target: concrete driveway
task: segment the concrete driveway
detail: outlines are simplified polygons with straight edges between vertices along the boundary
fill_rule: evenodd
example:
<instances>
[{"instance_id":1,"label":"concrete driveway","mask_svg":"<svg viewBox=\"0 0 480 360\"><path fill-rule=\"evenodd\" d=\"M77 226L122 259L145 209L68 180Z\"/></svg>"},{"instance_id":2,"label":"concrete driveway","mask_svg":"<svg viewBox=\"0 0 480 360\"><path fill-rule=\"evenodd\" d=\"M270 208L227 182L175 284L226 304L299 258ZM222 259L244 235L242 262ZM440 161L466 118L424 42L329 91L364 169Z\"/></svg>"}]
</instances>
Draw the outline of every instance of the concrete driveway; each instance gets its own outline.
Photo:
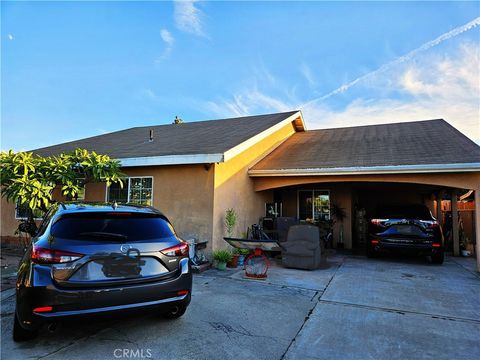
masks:
<instances>
[{"instance_id":1,"label":"concrete driveway","mask_svg":"<svg viewBox=\"0 0 480 360\"><path fill-rule=\"evenodd\" d=\"M268 281L244 280L240 271L219 272L214 269L195 276L192 303L184 317L175 321L167 321L154 316L144 316L128 319L103 321L98 323L60 325L54 333L45 333L30 343L16 344L11 341L11 328L14 300L11 290L2 291L2 341L1 354L4 359L116 359L124 358L185 359L410 359L420 358L451 359L480 359L480 276L473 271L473 262L448 259L443 266L428 265L423 259L367 259L363 257L343 256L329 256L330 268L312 272L272 267Z\"/></svg>"}]
</instances>

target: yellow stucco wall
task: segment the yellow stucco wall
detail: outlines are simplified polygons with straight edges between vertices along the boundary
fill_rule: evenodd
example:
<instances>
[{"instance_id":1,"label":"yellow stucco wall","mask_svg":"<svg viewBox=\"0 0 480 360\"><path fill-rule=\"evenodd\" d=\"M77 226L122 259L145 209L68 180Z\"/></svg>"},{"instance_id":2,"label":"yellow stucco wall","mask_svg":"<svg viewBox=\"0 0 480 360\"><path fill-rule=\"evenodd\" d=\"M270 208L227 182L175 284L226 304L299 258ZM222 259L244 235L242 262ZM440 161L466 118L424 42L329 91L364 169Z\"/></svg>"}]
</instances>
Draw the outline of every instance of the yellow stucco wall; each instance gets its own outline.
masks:
<instances>
[{"instance_id":1,"label":"yellow stucco wall","mask_svg":"<svg viewBox=\"0 0 480 360\"><path fill-rule=\"evenodd\" d=\"M265 202L272 202L272 192L268 191L264 192L255 192L253 180L248 175L248 168L261 158L267 154L295 132L294 123L290 123L233 158L223 163L215 164L213 226L213 234L212 241L213 249L229 247L223 238L226 234L224 222L225 216L225 211L229 208L234 208L238 216L237 225L235 229L235 236L241 236L251 224L258 223L259 218L264 215L264 210Z\"/></svg>"}]
</instances>

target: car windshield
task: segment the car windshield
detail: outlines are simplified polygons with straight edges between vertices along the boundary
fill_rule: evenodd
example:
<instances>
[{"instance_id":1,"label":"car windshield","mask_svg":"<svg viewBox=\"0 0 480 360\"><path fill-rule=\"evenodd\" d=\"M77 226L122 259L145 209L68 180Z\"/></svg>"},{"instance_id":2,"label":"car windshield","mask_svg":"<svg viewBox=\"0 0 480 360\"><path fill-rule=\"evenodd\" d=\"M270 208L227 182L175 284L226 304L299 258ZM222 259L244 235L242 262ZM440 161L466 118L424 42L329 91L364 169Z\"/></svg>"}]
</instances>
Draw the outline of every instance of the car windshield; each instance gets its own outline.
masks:
<instances>
[{"instance_id":1,"label":"car windshield","mask_svg":"<svg viewBox=\"0 0 480 360\"><path fill-rule=\"evenodd\" d=\"M136 241L167 238L174 235L173 227L163 218L156 215L129 213L84 213L80 214L66 214L53 224L51 232L52 236L67 239L73 239L77 240L88 239L95 239L109 241Z\"/></svg>"},{"instance_id":2,"label":"car windshield","mask_svg":"<svg viewBox=\"0 0 480 360\"><path fill-rule=\"evenodd\" d=\"M426 206L420 205L394 205L390 206L384 206L377 209L377 218L394 219L409 219L428 220L432 220L432 216L430 210Z\"/></svg>"}]
</instances>

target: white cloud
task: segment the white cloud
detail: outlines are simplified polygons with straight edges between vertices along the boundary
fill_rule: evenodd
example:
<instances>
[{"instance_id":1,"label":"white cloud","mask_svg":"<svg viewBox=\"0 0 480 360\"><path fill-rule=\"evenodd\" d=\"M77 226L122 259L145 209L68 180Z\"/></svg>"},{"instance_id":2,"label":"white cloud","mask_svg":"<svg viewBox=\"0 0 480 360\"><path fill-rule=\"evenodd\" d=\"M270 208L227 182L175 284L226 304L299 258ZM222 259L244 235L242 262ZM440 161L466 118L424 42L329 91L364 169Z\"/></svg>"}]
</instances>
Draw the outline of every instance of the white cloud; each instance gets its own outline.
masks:
<instances>
[{"instance_id":1,"label":"white cloud","mask_svg":"<svg viewBox=\"0 0 480 360\"><path fill-rule=\"evenodd\" d=\"M202 19L203 15L202 11L198 9L195 4L199 0L191 0L187 1L175 0L174 3L174 18L177 28L182 31L193 34L193 35L202 36L206 37L203 27Z\"/></svg>"},{"instance_id":2,"label":"white cloud","mask_svg":"<svg viewBox=\"0 0 480 360\"><path fill-rule=\"evenodd\" d=\"M315 78L311 69L307 64L303 62L300 66L299 70L308 83L311 87L315 87L317 84Z\"/></svg>"},{"instance_id":3,"label":"white cloud","mask_svg":"<svg viewBox=\"0 0 480 360\"><path fill-rule=\"evenodd\" d=\"M393 66L389 70L378 73L367 82L358 83L357 87L364 95L352 99L342 108L331 108L326 101L300 102L294 98L288 96L288 90L283 91L285 95L280 95L271 88L259 88L257 84L265 84L261 81L250 81L255 85L248 85L233 95L231 99L221 99L215 103L211 101L204 104L205 110L220 116L235 116L301 109L309 129L326 128L443 118L476 142L480 142L480 45L472 42L463 42L445 55L443 51L433 51ZM276 91L281 83L277 78Z\"/></svg>"},{"instance_id":4,"label":"white cloud","mask_svg":"<svg viewBox=\"0 0 480 360\"><path fill-rule=\"evenodd\" d=\"M175 40L171 33L167 30L165 29L161 29L160 34L161 39L164 41L166 46L162 55L161 58L165 58L169 56L172 50Z\"/></svg>"},{"instance_id":5,"label":"white cloud","mask_svg":"<svg viewBox=\"0 0 480 360\"><path fill-rule=\"evenodd\" d=\"M376 80L377 84L383 84L383 92L395 92L400 95L392 98L374 98L373 96L354 99L342 110L333 110L324 103L308 103L302 109L310 127L317 128L362 125L428 119L443 118L476 142L480 141L480 45L473 43L462 43L452 55L447 57L440 54L434 54L416 62L411 62L404 66L384 74L382 78Z\"/></svg>"},{"instance_id":6,"label":"white cloud","mask_svg":"<svg viewBox=\"0 0 480 360\"><path fill-rule=\"evenodd\" d=\"M425 43L419 47L402 56L398 57L392 61L383 65L379 68L361 76L320 97L310 101L308 103L325 100L333 96L344 92L356 85L370 79L396 68L397 66L410 61L422 53L445 42L477 27L480 26L480 17L478 17L465 24L447 32L432 40Z\"/></svg>"},{"instance_id":7,"label":"white cloud","mask_svg":"<svg viewBox=\"0 0 480 360\"><path fill-rule=\"evenodd\" d=\"M15 37L11 34L8 34L7 37L11 42L14 38Z\"/></svg>"}]
</instances>

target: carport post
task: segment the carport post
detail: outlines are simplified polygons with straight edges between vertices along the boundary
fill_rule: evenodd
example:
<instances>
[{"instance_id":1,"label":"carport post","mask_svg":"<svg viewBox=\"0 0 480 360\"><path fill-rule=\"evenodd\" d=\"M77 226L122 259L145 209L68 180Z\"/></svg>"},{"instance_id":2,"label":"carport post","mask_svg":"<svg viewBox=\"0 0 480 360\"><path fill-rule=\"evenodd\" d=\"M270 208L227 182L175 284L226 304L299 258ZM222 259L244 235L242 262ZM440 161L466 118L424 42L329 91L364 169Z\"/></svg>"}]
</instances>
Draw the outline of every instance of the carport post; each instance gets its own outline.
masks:
<instances>
[{"instance_id":1,"label":"carport post","mask_svg":"<svg viewBox=\"0 0 480 360\"><path fill-rule=\"evenodd\" d=\"M436 211L436 215L438 223L442 226L443 225L442 208L442 201L444 192L442 191L437 192L436 196L437 204Z\"/></svg>"},{"instance_id":2,"label":"carport post","mask_svg":"<svg viewBox=\"0 0 480 360\"><path fill-rule=\"evenodd\" d=\"M452 190L451 195L451 202L452 224L452 230L453 246L453 250L454 256L459 256L460 254L459 237L459 226L458 217L457 196L457 192L456 190Z\"/></svg>"},{"instance_id":3,"label":"carport post","mask_svg":"<svg viewBox=\"0 0 480 360\"><path fill-rule=\"evenodd\" d=\"M480 188L479 188L475 190L475 220L476 242L476 251L477 267L477 271L480 272Z\"/></svg>"}]
</instances>

